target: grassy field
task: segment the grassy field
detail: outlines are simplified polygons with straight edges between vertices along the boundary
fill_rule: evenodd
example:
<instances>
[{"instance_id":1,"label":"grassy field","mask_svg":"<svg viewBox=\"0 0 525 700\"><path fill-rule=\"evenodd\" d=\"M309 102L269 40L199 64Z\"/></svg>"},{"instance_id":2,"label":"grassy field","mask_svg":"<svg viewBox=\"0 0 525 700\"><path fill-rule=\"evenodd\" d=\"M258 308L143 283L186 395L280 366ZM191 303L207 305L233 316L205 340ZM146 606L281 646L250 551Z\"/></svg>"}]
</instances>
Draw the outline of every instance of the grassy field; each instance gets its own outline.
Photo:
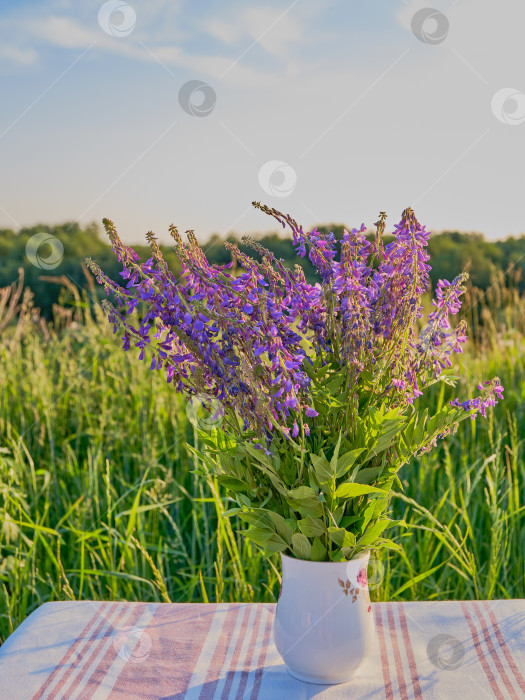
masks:
<instances>
[{"instance_id":1,"label":"grassy field","mask_svg":"<svg viewBox=\"0 0 525 700\"><path fill-rule=\"evenodd\" d=\"M240 523L219 518L222 507L217 485L194 477L194 465L185 445L194 442L194 430L187 417L185 404L158 373L152 372L131 353L123 353L102 316L82 312L82 319L64 318L52 331L32 323L3 330L0 346L0 639L4 639L38 604L57 599L115 599L171 601L275 601L279 587L278 559L266 559L239 535ZM371 576L378 584L371 593L376 600L450 599L525 597L525 468L522 437L525 433L524 302L513 292L497 283L480 303L474 292L467 304L477 338L464 355L460 369L462 390L467 397L480 379L499 375L506 389L506 398L486 421L464 422L456 436L431 454L404 467L401 474L405 491L392 501L395 512L413 526L395 534L406 550L375 562ZM449 399L438 387L430 400L436 402Z\"/></svg>"}]
</instances>

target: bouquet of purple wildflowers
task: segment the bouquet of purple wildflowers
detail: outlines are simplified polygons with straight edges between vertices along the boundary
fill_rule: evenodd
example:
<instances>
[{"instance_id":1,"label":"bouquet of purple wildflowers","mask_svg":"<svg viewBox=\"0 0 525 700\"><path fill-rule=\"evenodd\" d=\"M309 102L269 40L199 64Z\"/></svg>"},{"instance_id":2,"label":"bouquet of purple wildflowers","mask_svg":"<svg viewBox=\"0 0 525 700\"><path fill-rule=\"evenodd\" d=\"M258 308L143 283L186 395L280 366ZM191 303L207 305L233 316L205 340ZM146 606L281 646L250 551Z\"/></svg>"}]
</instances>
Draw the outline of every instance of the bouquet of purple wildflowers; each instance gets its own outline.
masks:
<instances>
[{"instance_id":1,"label":"bouquet of purple wildflowers","mask_svg":"<svg viewBox=\"0 0 525 700\"><path fill-rule=\"evenodd\" d=\"M414 456L433 449L439 439L455 432L460 421L482 415L502 397L503 389L497 377L479 386L479 395L462 402L457 398L430 414L419 409L417 400L433 382L443 381L454 385L450 355L460 352L466 340L464 320L453 326L449 317L459 312L467 275L461 275L451 282L439 281L432 312L423 323L421 299L430 287L427 247L429 232L418 223L411 208L405 210L388 246L383 241L386 215L381 212L374 239L365 237L365 227L344 232L342 240L315 230L307 233L289 216L255 202L255 206L290 228L298 256L308 255L320 279L316 284L307 283L301 266L290 269L256 241L243 239L257 257L251 257L229 242L225 244L239 267L210 265L191 230L185 243L174 226L170 228L181 267L178 277L168 269L153 233L147 234L152 258L142 263L135 252L121 241L111 221L103 220L114 250L123 265L124 288L108 278L92 260L87 263L116 303L103 302L110 319L121 334L125 351L134 345L155 371L163 371L176 390L205 407L220 406L221 426L199 431L201 445L199 473L214 476L236 505L228 511L251 525L244 533L267 552L282 552L298 558L319 561L349 560L367 549L400 548L383 534L396 522L388 514L391 489L400 483L396 472ZM130 319L138 305L146 312L134 322Z\"/></svg>"}]
</instances>

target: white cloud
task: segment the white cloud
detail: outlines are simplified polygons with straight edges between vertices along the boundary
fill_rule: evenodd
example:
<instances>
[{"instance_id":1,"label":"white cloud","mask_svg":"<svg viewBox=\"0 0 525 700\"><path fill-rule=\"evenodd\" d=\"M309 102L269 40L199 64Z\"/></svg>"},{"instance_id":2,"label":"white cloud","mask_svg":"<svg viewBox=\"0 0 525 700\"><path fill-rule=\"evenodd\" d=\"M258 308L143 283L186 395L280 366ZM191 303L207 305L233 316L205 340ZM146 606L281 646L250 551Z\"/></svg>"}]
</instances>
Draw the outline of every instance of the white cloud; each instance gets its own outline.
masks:
<instances>
[{"instance_id":1,"label":"white cloud","mask_svg":"<svg viewBox=\"0 0 525 700\"><path fill-rule=\"evenodd\" d=\"M274 8L262 7L246 7L241 15L239 25L242 32L253 40L271 55L281 58L286 58L295 53L298 45L306 34L306 30L293 15L293 8L288 11L278 11Z\"/></svg>"},{"instance_id":2,"label":"white cloud","mask_svg":"<svg viewBox=\"0 0 525 700\"><path fill-rule=\"evenodd\" d=\"M166 7L165 0L158 0L153 6L137 7L137 23L131 35L122 38L109 36L96 23L96 12L81 16L67 15L68 3L60 2L61 12L57 13L57 3L50 3L47 10L41 6L37 11L16 13L0 21L0 46L3 38L4 46L0 53L7 60L16 64L29 65L40 59L48 47L75 50L82 50L96 42L94 51L120 54L136 60L151 62L157 60L170 68L181 68L203 76L217 79L224 74L224 82L239 86L269 85L276 78L272 71L249 59L238 61L239 57L261 34L265 33L258 43L267 53L283 60L283 71L296 75L300 72L301 63L298 59L285 61L286 54L292 57L301 35L300 25L287 15L279 19L279 11L266 8L245 8L228 22L216 17L202 23L208 33L218 39L224 46L224 53L208 53L202 41L202 30L200 26L193 27L193 33L188 29L170 28L177 24L176 15L180 10L180 3ZM158 23L164 9L169 21ZM16 37L16 44L7 41L8 37ZM197 50L191 46L192 40L197 40Z\"/></svg>"},{"instance_id":3,"label":"white cloud","mask_svg":"<svg viewBox=\"0 0 525 700\"><path fill-rule=\"evenodd\" d=\"M312 0L302 0L292 5L251 3L244 5L224 4L220 12L197 14L187 11L187 0L152 0L147 3L129 2L136 12L136 26L127 37L108 36L97 24L97 15L100 4L97 0L77 4L67 0L48 0L39 6L17 10L0 20L0 45L13 47L2 51L7 63L29 65L39 60L43 65L49 48L81 51L95 42L92 54L105 53L118 54L138 61L162 63L171 70L181 69L204 79L221 80L224 84L239 87L264 89L272 86L278 77L311 79L326 61L325 55L316 55L306 50L313 41L328 43L332 32L315 25L322 8ZM328 77L334 76L332 66L324 66ZM213 44L206 37L213 37L220 45ZM325 9L335 1L326 0Z\"/></svg>"},{"instance_id":4,"label":"white cloud","mask_svg":"<svg viewBox=\"0 0 525 700\"><path fill-rule=\"evenodd\" d=\"M6 44L0 45L0 56L15 64L23 66L29 66L35 64L38 58L37 52L31 48L20 48L22 47Z\"/></svg>"},{"instance_id":5,"label":"white cloud","mask_svg":"<svg viewBox=\"0 0 525 700\"><path fill-rule=\"evenodd\" d=\"M298 56L304 46L312 42L312 37L320 38L320 28L315 26L316 16L322 11L318 3L304 2L285 5L281 4L272 6L251 4L241 8L231 8L226 19L224 10L220 16L204 18L201 24L201 28L223 44L230 47L236 46L240 50L247 48L254 42L271 56L281 59L290 59L294 56Z\"/></svg>"},{"instance_id":6,"label":"white cloud","mask_svg":"<svg viewBox=\"0 0 525 700\"><path fill-rule=\"evenodd\" d=\"M23 28L27 32L42 41L58 47L72 49L88 47L94 41L101 38L97 31L87 29L76 20L72 18L63 16L50 16L43 19L41 18L28 21Z\"/></svg>"},{"instance_id":7,"label":"white cloud","mask_svg":"<svg viewBox=\"0 0 525 700\"><path fill-rule=\"evenodd\" d=\"M230 21L227 21L217 17L207 19L205 18L202 25L203 30L216 39L226 45L230 46L239 40L239 29L237 24Z\"/></svg>"}]
</instances>

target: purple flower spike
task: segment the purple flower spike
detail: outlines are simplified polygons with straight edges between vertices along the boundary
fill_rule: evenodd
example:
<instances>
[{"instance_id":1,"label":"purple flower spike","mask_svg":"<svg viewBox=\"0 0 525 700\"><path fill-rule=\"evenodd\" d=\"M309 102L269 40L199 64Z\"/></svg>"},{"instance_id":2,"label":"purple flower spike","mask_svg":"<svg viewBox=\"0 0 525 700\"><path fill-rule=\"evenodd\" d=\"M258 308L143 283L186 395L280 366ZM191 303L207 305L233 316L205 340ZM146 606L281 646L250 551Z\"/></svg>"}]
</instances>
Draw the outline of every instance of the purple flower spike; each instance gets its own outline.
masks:
<instances>
[{"instance_id":1,"label":"purple flower spike","mask_svg":"<svg viewBox=\"0 0 525 700\"><path fill-rule=\"evenodd\" d=\"M292 270L257 241L246 239L254 258L229 241L225 245L233 261L225 265L211 265L192 231L184 242L175 227L170 227L180 270L177 276L169 270L153 234L147 234L152 256L142 264L134 250L122 243L111 221L103 221L122 267L123 287L109 279L93 261L88 263L97 280L115 303L104 302L111 322L122 339L123 349L138 348L141 361L147 355L152 370L163 370L175 389L190 396L207 396L209 401L218 401L226 418L219 427L224 431L250 432L250 440L273 449L273 441L286 440L287 448L317 449L318 440L337 433L350 444L363 424L377 411L393 411L404 417L418 410L418 399L435 381L450 381L453 355L462 351L467 340L465 321L456 321L468 276L437 282L431 313L423 323L423 295L430 290L428 243L430 232L417 221L413 211L406 208L387 245L383 243L386 215L382 213L372 236L365 226L344 230L341 239L321 228L306 231L288 215L256 203L257 207L291 230L299 261L307 255L317 273L314 285L308 282L300 263ZM462 401L455 398L448 409L456 422L464 415L482 416L504 396L500 381L496 379L478 384L479 396ZM452 431L449 425L430 438L424 450ZM316 419L314 435L306 419Z\"/></svg>"}]
</instances>

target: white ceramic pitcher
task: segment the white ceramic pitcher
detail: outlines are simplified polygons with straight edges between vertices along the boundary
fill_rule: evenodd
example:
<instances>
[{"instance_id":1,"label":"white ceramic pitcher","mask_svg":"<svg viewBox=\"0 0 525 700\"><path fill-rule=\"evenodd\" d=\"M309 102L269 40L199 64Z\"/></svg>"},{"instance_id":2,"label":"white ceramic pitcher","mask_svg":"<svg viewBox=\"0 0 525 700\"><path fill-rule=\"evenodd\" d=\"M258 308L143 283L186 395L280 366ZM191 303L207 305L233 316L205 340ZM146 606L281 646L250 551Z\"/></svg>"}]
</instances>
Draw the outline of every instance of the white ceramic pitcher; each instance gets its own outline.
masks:
<instances>
[{"instance_id":1,"label":"white ceramic pitcher","mask_svg":"<svg viewBox=\"0 0 525 700\"><path fill-rule=\"evenodd\" d=\"M282 586L276 610L273 629L275 644L291 674L298 679L312 683L332 684L350 681L372 648L375 632L375 628L368 590L367 569L370 552L350 562L316 562L301 560L282 555Z\"/></svg>"}]
</instances>

